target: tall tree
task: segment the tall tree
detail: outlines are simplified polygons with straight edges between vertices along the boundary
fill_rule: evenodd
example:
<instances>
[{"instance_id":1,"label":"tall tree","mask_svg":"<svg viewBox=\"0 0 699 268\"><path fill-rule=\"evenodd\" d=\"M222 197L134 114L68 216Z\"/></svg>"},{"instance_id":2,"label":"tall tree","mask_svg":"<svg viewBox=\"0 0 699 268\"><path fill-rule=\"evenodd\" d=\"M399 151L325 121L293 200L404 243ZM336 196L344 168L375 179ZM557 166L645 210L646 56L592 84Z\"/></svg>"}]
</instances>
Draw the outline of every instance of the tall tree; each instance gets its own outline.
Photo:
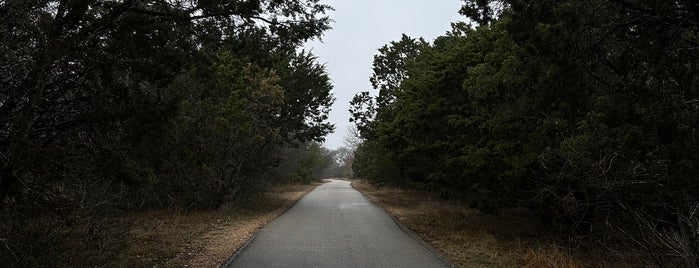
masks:
<instances>
[{"instance_id":1,"label":"tall tree","mask_svg":"<svg viewBox=\"0 0 699 268\"><path fill-rule=\"evenodd\" d=\"M0 3L0 103L0 221L9 223L0 227L0 236L8 243L0 252L0 261L33 267L41 262L42 250L61 250L40 247L41 243L26 243L22 241L40 241L49 237L32 237L31 220L41 214L61 215L52 219L57 227L113 209L145 209L157 207L212 208L254 189L262 178L262 171L276 164L278 147L284 142L319 141L334 128L326 119L332 100L331 85L323 67L308 53L296 51L299 46L329 29L330 19L324 14L330 7L315 0L290 1L282 0L202 0L198 1L160 0L8 0ZM18 264L17 259L38 261ZM25 254L15 258L9 252Z\"/></svg>"},{"instance_id":2,"label":"tall tree","mask_svg":"<svg viewBox=\"0 0 699 268\"><path fill-rule=\"evenodd\" d=\"M123 157L112 152L124 151L149 131L173 116L180 98L168 88L176 78L203 61L202 53L228 48L228 44L265 43L268 53L292 50L306 40L319 35L328 28L329 18L322 16L328 7L314 0L303 1L40 1L15 1L0 2L3 49L10 52L2 57L2 93L0 101L1 148L5 159L0 180L2 200L22 194L22 185L32 185L27 180L34 182L60 180L64 173L41 174L51 168L80 170L91 173L100 164L89 161L76 161L71 157L92 152L105 155L106 159L96 158L118 165ZM305 135L312 139L318 139L332 128L323 122L324 101L328 102L329 83L311 85L321 87L312 94L320 94L319 101L309 109L314 115L294 120L299 121L311 118L315 125L313 132ZM307 69L297 71L297 76L323 77L310 55L301 56ZM297 89L291 84L285 94L295 99L292 93L310 89ZM295 127L286 132L308 132ZM72 153L71 146L86 152ZM50 155L54 162L43 159ZM83 177L95 177L94 173Z\"/></svg>"},{"instance_id":3,"label":"tall tree","mask_svg":"<svg viewBox=\"0 0 699 268\"><path fill-rule=\"evenodd\" d=\"M643 251L660 265L682 259L689 268L697 265L696 227L699 223L695 210L699 203L692 193L697 192L697 161L695 132L697 127L697 63L698 5L692 1L626 1L604 0L574 1L465 1L462 13L481 24L477 26L455 25L454 30L420 51L407 67L387 109L380 108L379 101L366 93L355 98L352 112L365 140L358 150L354 167L358 175L380 182L402 183L438 191L445 197L467 199L473 206L486 210L512 206L527 206L564 233L574 235L603 229ZM383 175L387 171L399 173L399 178Z\"/></svg>"},{"instance_id":4,"label":"tall tree","mask_svg":"<svg viewBox=\"0 0 699 268\"><path fill-rule=\"evenodd\" d=\"M377 120L383 120L374 117L392 117L390 110L403 81L407 76L407 68L411 63L419 54L421 49L428 45L423 39L415 39L403 34L400 40L392 42L380 48L378 54L374 56L373 67L373 73L370 79L373 88L378 91L378 95L374 97L367 91L361 92L355 95L350 103L351 122L355 122L360 133L365 137L372 135L372 130L371 122Z\"/></svg>"}]
</instances>

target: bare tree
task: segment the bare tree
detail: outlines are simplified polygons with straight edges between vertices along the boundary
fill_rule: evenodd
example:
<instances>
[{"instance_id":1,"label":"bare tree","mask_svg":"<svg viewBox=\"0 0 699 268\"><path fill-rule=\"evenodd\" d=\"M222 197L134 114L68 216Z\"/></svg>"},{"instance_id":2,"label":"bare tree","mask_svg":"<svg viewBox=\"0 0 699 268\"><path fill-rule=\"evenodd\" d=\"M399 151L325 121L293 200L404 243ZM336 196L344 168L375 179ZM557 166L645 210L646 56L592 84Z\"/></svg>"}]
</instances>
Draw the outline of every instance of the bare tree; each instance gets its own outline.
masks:
<instances>
[{"instance_id":1,"label":"bare tree","mask_svg":"<svg viewBox=\"0 0 699 268\"><path fill-rule=\"evenodd\" d=\"M363 140L360 135L359 131L356 126L357 125L351 125L346 128L346 133L343 139L344 146L351 150L352 151L356 150L359 145L363 142Z\"/></svg>"}]
</instances>

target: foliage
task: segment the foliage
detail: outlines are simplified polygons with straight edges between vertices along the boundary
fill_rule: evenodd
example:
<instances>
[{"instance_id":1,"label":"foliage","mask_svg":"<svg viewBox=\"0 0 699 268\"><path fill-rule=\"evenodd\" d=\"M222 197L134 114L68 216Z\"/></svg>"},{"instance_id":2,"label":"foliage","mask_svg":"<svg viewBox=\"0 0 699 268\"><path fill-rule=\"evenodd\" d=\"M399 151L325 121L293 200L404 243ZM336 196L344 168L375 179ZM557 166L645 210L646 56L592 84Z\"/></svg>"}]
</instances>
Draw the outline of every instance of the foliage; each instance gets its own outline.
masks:
<instances>
[{"instance_id":1,"label":"foliage","mask_svg":"<svg viewBox=\"0 0 699 268\"><path fill-rule=\"evenodd\" d=\"M688 267L699 265L697 198L697 141L694 134L699 126L698 55L699 26L697 5L691 1L625 1L603 0L573 1L466 1L462 12L481 24L476 26L455 23L450 32L414 52L406 51L408 64L375 70L375 77L385 77L385 73L403 74L388 98L382 95L382 84L373 85L379 90L378 98L365 93L354 98L352 114L365 142L358 149L353 168L358 175L379 183L392 183L422 187L440 193L442 197L468 200L472 206L487 211L516 206L528 206L551 225L570 235L597 234L599 238L630 242L627 246L641 250L649 261L661 266L681 259ZM396 52L406 48L394 42L388 45ZM390 49L383 49L377 58L388 57ZM378 105L381 99L391 99L387 105ZM375 67L384 66L380 60L375 60Z\"/></svg>"},{"instance_id":2,"label":"foliage","mask_svg":"<svg viewBox=\"0 0 699 268\"><path fill-rule=\"evenodd\" d=\"M382 114L390 110L392 105L395 100L396 93L401 89L401 83L407 76L407 67L411 62L419 53L421 48L426 47L426 42L422 39L414 39L404 34L399 41L388 44L379 49L380 54L374 56L373 74L370 80L373 87L379 91L378 96L372 98L369 93L365 91L357 94L350 103L351 104L350 111L352 115L349 122L355 122L358 130L363 136L368 137L375 131L372 126L372 120L374 120L378 110L382 110Z\"/></svg>"},{"instance_id":3,"label":"foliage","mask_svg":"<svg viewBox=\"0 0 699 268\"><path fill-rule=\"evenodd\" d=\"M31 224L41 214L54 219L54 226L70 225L77 221L90 221L92 216L119 211L167 207L190 208L214 208L243 194L253 192L265 180L264 171L277 165L280 157L275 153L286 144L322 140L334 127L326 121L333 98L330 92L332 86L323 66L309 53L296 51L301 44L329 29L330 19L323 14L331 8L314 0L292 1L265 0L203 1L125 0L121 1L12 0L0 2L0 117L0 219L1 262L10 266L40 266L42 257L53 249L48 235L32 235Z\"/></svg>"}]
</instances>

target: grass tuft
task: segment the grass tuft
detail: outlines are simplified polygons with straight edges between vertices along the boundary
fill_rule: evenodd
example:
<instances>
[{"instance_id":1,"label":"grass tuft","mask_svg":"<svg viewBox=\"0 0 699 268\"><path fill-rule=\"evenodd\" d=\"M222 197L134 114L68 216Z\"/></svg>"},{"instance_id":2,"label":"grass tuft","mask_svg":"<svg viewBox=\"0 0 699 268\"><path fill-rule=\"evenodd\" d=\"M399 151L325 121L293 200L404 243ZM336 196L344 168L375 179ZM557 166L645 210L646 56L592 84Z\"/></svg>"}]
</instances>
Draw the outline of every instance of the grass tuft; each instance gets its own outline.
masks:
<instances>
[{"instance_id":1,"label":"grass tuft","mask_svg":"<svg viewBox=\"0 0 699 268\"><path fill-rule=\"evenodd\" d=\"M522 260L523 260L523 267L532 268L546 267L547 268L580 268L584 267L580 263L573 259L571 257L568 253L564 252L557 246L546 246L548 247L527 248Z\"/></svg>"}]
</instances>

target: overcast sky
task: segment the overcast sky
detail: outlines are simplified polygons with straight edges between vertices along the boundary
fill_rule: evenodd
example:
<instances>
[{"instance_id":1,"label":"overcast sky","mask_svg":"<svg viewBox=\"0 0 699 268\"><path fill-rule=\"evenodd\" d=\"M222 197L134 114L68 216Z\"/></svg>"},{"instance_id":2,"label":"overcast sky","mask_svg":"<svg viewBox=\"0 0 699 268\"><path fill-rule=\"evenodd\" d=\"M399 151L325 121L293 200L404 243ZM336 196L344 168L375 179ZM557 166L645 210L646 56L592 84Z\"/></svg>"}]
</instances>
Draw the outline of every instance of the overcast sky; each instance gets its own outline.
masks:
<instances>
[{"instance_id":1,"label":"overcast sky","mask_svg":"<svg viewBox=\"0 0 699 268\"><path fill-rule=\"evenodd\" d=\"M349 102L356 93L362 91L372 91L372 96L376 93L371 87L369 80L373 58L379 48L388 42L398 40L403 32L412 37L422 37L430 41L450 30L450 23L456 21L464 21L463 17L458 14L461 4L461 0L324 0L336 10L328 14L334 21L333 28L324 34L322 43L315 40L306 44L306 50L311 50L326 67L334 86L334 95L336 99L329 120L336 125L336 131L328 136L324 146L335 149L343 145L343 138L349 125Z\"/></svg>"}]
</instances>

